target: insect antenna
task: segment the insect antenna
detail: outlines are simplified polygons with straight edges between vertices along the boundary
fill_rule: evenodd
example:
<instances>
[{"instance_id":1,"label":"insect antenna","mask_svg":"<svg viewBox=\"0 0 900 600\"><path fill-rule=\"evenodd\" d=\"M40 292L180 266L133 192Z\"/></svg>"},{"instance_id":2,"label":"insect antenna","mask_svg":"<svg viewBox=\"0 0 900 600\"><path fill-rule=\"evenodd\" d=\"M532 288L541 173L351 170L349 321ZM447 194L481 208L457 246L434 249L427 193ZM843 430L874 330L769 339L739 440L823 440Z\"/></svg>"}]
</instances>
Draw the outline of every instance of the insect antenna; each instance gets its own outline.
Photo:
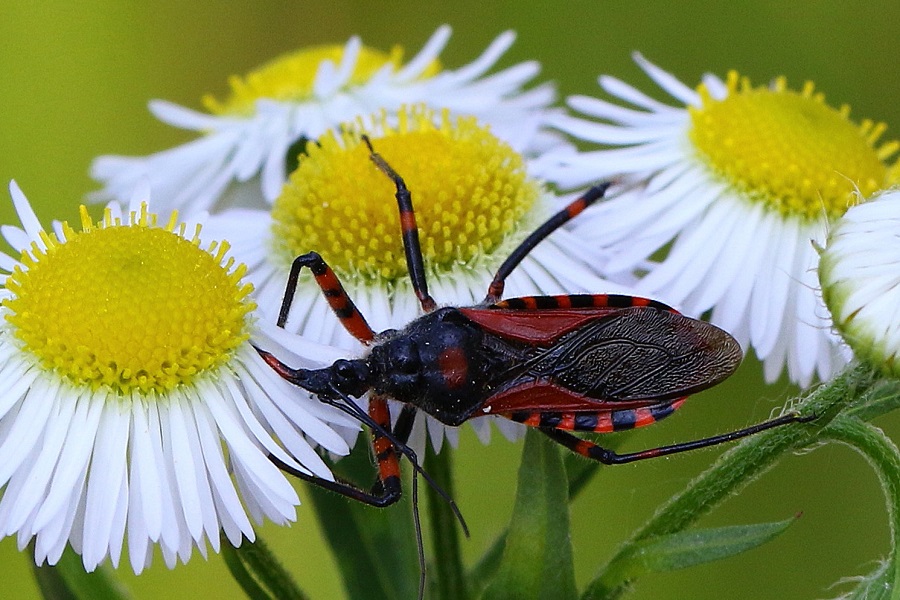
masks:
<instances>
[{"instance_id":1,"label":"insect antenna","mask_svg":"<svg viewBox=\"0 0 900 600\"><path fill-rule=\"evenodd\" d=\"M336 408L355 418L364 424L385 437L404 455L408 458L417 474L421 475L432 488L447 502L458 521L466 537L470 536L467 524L454 499L418 464L416 452L405 443L401 441L392 433L377 423L348 396L333 386L329 389L340 397L341 401L320 397L320 401Z\"/></svg>"},{"instance_id":2,"label":"insect antenna","mask_svg":"<svg viewBox=\"0 0 900 600\"><path fill-rule=\"evenodd\" d=\"M419 465L416 453L406 443L402 442L394 435L376 422L349 397L334 386L329 387L341 400L319 398L325 403L338 409L355 418L383 436L391 442L395 448L408 458L415 471L412 480L411 500L413 505L414 525L417 543L417 551L420 570L419 593L420 600L424 597L426 565L422 529L419 510L418 497L418 479L416 475L420 474L433 489L447 502L458 521L466 536L469 537L469 529L461 512L455 502L445 490Z\"/></svg>"}]
</instances>

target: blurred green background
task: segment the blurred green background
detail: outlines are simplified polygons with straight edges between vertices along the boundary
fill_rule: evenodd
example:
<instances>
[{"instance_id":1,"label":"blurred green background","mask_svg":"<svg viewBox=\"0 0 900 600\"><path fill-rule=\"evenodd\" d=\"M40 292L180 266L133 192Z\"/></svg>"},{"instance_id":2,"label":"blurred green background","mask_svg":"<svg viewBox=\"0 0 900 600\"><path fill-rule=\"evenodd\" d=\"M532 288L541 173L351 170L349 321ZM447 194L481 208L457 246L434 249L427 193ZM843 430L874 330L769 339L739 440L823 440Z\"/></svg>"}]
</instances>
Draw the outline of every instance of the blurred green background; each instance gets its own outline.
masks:
<instances>
[{"instance_id":1,"label":"blurred green background","mask_svg":"<svg viewBox=\"0 0 900 600\"><path fill-rule=\"evenodd\" d=\"M163 98L199 109L203 93L224 94L229 74L242 74L279 53L304 45L343 41L358 33L369 46L386 49L400 42L411 56L440 24L451 23L455 32L442 58L451 69L473 59L502 29L513 28L520 36L502 64L538 58L543 64L542 78L556 81L562 93L595 93L598 73L614 74L655 94L654 88L631 62L630 53L636 49L692 86L705 70L721 74L733 67L760 83L783 73L794 88L811 78L832 105L851 104L853 117L887 121L889 137L900 135L900 70L895 67L900 37L900 4L895 0L860 3L799 1L715 2L493 2L462 0L452 3L335 1L314 3L267 0L251 2L84 0L80 2L5 0L0 11L0 181L16 178L42 219L75 217L78 202L95 187L86 173L92 158L100 154L147 154L191 139L191 135L156 122L145 109L149 98ZM804 516L776 542L734 558L701 568L649 577L639 583L634 598L806 598L835 596L837 579L869 572L889 548L884 503L874 475L862 459L843 447L831 446L787 460L699 523L708 526L780 520L802 511ZM719 450L605 469L573 505L573 539L579 584L584 584L624 537L651 515L654 508L712 461ZM758 364L749 359L734 379L693 399L672 419L632 436L626 447L636 449L714 434L762 420L795 391L785 383L764 387ZM469 520L473 538L463 545L470 561L481 554L507 520L512 505L520 446L499 438L486 448L466 431L457 454L457 501ZM301 506L293 528L264 527L261 532L315 599L341 597L332 559L320 540L310 509ZM189 564L169 571L160 562L139 578L123 567L119 573L138 598L241 597L218 555L205 561L197 555ZM0 541L0 598L37 598L27 555L17 552L14 538ZM894 439L900 438L900 416L878 422ZM1 202L0 223L13 222L8 202Z\"/></svg>"}]
</instances>

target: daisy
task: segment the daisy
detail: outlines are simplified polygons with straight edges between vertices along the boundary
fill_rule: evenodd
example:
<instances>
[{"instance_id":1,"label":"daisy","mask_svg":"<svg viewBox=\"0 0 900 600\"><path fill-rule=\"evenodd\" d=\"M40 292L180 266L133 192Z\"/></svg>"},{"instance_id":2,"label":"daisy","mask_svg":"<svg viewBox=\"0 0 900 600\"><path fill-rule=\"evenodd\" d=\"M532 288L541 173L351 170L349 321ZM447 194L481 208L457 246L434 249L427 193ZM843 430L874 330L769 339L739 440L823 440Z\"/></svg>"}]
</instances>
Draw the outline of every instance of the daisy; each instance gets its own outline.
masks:
<instances>
[{"instance_id":1,"label":"daisy","mask_svg":"<svg viewBox=\"0 0 900 600\"><path fill-rule=\"evenodd\" d=\"M485 76L516 38L512 32L501 33L476 61L456 70L443 70L437 58L450 37L450 27L440 27L417 55L404 65L402 48L396 47L388 54L362 45L356 36L343 45L306 48L280 57L244 76L230 78L231 95L222 101L208 95L203 101L208 112L200 112L163 101L153 100L148 107L157 118L173 126L199 132L202 136L187 144L144 157L103 156L94 161L91 175L106 187L95 195L98 200L125 199L140 179L149 178L155 197L166 198L165 209L211 210L228 190L224 205L245 201L258 205L260 191L268 203L277 198L285 179L286 163L293 164L306 139L314 139L338 124L378 110L396 111L402 104L419 103L477 116L492 124L495 133L523 151L539 150L558 141L560 136L540 131L556 92L550 84L522 89L540 71L537 62L525 62ZM253 180L250 191L236 184Z\"/></svg>"},{"instance_id":2,"label":"daisy","mask_svg":"<svg viewBox=\"0 0 900 600\"><path fill-rule=\"evenodd\" d=\"M900 317L898 308L900 301L900 190L891 190L880 194L868 202L851 208L833 226L829 232L826 246L822 253L818 271L825 301L831 311L835 326L857 356L883 368L896 376L900 373Z\"/></svg>"},{"instance_id":3,"label":"daisy","mask_svg":"<svg viewBox=\"0 0 900 600\"><path fill-rule=\"evenodd\" d=\"M897 151L897 142L878 143L885 126L867 120L858 125L849 120L849 107L833 109L809 82L799 92L789 89L784 78L776 78L771 85L756 87L733 71L723 80L709 74L694 91L637 54L636 61L654 82L684 106L672 106L655 101L622 81L604 75L599 83L606 92L629 107L594 98L572 97L568 103L589 118L557 117L553 122L560 130L605 148L584 153L552 152L543 158L540 173L564 186L576 186L614 174L639 185L638 189L611 201L572 224L572 231L612 256L606 266L608 276L633 271L644 260L665 249L663 257L637 284L638 291L674 304L697 316L711 310L711 320L731 333L764 360L766 379L775 380L786 366L790 379L806 387L815 374L824 379L846 361L846 351L832 332L828 316L817 291L814 269L818 259L810 240L823 240L827 223L839 217L860 196L864 198L898 180L890 158Z\"/></svg>"},{"instance_id":4,"label":"daisy","mask_svg":"<svg viewBox=\"0 0 900 600\"><path fill-rule=\"evenodd\" d=\"M199 229L178 222L176 214L165 224L137 200L128 214L113 204L96 223L82 206L80 230L58 223L52 232L43 229L22 192L14 183L9 187L22 227L3 226L2 235L18 255L0 254L2 274L0 343L0 535L17 535L20 550L33 540L36 564L56 563L69 542L89 572L108 557L117 566L126 536L131 565L136 573L150 564L153 546L158 543L168 566L189 559L194 545L205 557L208 544L218 552L221 532L235 546L254 538L253 523L294 521L298 496L284 475L268 458L269 454L321 478L334 479L312 444L343 455L349 448L337 430L353 430L356 423L285 384L263 363L253 344L287 355L317 356L324 362L304 361L320 366L334 359L328 352L254 321L250 285L241 281L245 269L226 257L227 243L200 246Z\"/></svg>"},{"instance_id":5,"label":"daisy","mask_svg":"<svg viewBox=\"0 0 900 600\"><path fill-rule=\"evenodd\" d=\"M367 148L361 141L362 133L369 136L376 151L404 178L411 192L426 266L429 292L442 305L473 305L482 301L496 269L515 246L549 216L554 197L536 180L528 176L525 159L473 117L456 117L419 106L401 110L396 125L383 113L341 128L340 133L328 132L307 149L271 210L232 210L210 217L206 227L232 241L235 255L248 266L248 279L254 284L262 318L276 321L293 258L315 249L329 263L373 329L401 328L422 313L406 269L394 183L373 165ZM591 292L626 292L625 287L613 287L595 275L594 256L565 231L559 231L536 248L509 277L506 296ZM303 273L286 329L317 341L345 348L353 355L363 353L364 347L344 330L309 273ZM445 428L436 421L429 421L438 447ZM487 419L476 419L478 435L487 436ZM507 434L518 427L504 420L495 421ZM455 444L456 429L447 430Z\"/></svg>"}]
</instances>

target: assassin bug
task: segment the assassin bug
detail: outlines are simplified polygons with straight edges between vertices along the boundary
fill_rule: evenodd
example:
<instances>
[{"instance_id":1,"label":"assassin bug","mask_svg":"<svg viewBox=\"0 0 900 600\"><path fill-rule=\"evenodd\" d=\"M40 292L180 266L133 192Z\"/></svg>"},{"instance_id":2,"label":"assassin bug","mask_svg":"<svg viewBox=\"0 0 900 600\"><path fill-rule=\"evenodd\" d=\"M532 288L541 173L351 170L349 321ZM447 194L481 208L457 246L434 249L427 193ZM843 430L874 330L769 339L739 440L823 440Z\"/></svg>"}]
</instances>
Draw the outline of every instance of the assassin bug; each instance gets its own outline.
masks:
<instances>
[{"instance_id":1,"label":"assassin bug","mask_svg":"<svg viewBox=\"0 0 900 600\"><path fill-rule=\"evenodd\" d=\"M810 419L794 413L722 435L630 453L618 454L569 432L611 432L649 425L679 409L687 395L715 386L733 373L742 360L741 348L728 333L708 323L687 317L665 304L645 298L616 295L533 296L501 300L507 277L538 243L606 194L608 182L594 187L536 229L511 254L499 268L482 303L471 307L438 307L428 290L411 195L404 181L363 137L375 166L394 182L406 260L413 288L425 314L402 329L374 333L347 294L335 274L315 251L293 261L277 325L285 325L301 270L308 268L344 329L370 348L365 358L337 361L329 367L315 370L293 369L262 349L259 354L283 378L356 417L371 428L379 479L370 493L345 483L320 480L280 465L301 478L374 506L386 506L401 498L398 451L410 458L414 468L426 477L406 444L417 409L452 427L485 415L499 415L535 428L577 454L605 464L625 463L719 444L785 424ZM392 428L387 399L405 404L396 424ZM370 392L367 413L352 400Z\"/></svg>"}]
</instances>

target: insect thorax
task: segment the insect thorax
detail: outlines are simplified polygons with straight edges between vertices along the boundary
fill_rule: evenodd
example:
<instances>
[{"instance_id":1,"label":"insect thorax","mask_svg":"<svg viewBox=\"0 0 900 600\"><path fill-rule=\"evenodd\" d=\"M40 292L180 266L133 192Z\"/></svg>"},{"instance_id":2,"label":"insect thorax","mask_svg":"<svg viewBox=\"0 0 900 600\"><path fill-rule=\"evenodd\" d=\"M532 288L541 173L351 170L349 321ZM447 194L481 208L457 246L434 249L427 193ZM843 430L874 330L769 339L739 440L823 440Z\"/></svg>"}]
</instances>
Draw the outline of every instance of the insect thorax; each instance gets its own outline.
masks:
<instances>
[{"instance_id":1,"label":"insect thorax","mask_svg":"<svg viewBox=\"0 0 900 600\"><path fill-rule=\"evenodd\" d=\"M372 374L372 386L375 391L413 405L448 425L459 425L472 415L492 392L491 381L496 373L506 371L514 359L485 347L485 335L479 327L464 317L457 309L448 307L430 313L414 321L402 331L388 333L386 339L372 349L368 359L368 364Z\"/></svg>"}]
</instances>

